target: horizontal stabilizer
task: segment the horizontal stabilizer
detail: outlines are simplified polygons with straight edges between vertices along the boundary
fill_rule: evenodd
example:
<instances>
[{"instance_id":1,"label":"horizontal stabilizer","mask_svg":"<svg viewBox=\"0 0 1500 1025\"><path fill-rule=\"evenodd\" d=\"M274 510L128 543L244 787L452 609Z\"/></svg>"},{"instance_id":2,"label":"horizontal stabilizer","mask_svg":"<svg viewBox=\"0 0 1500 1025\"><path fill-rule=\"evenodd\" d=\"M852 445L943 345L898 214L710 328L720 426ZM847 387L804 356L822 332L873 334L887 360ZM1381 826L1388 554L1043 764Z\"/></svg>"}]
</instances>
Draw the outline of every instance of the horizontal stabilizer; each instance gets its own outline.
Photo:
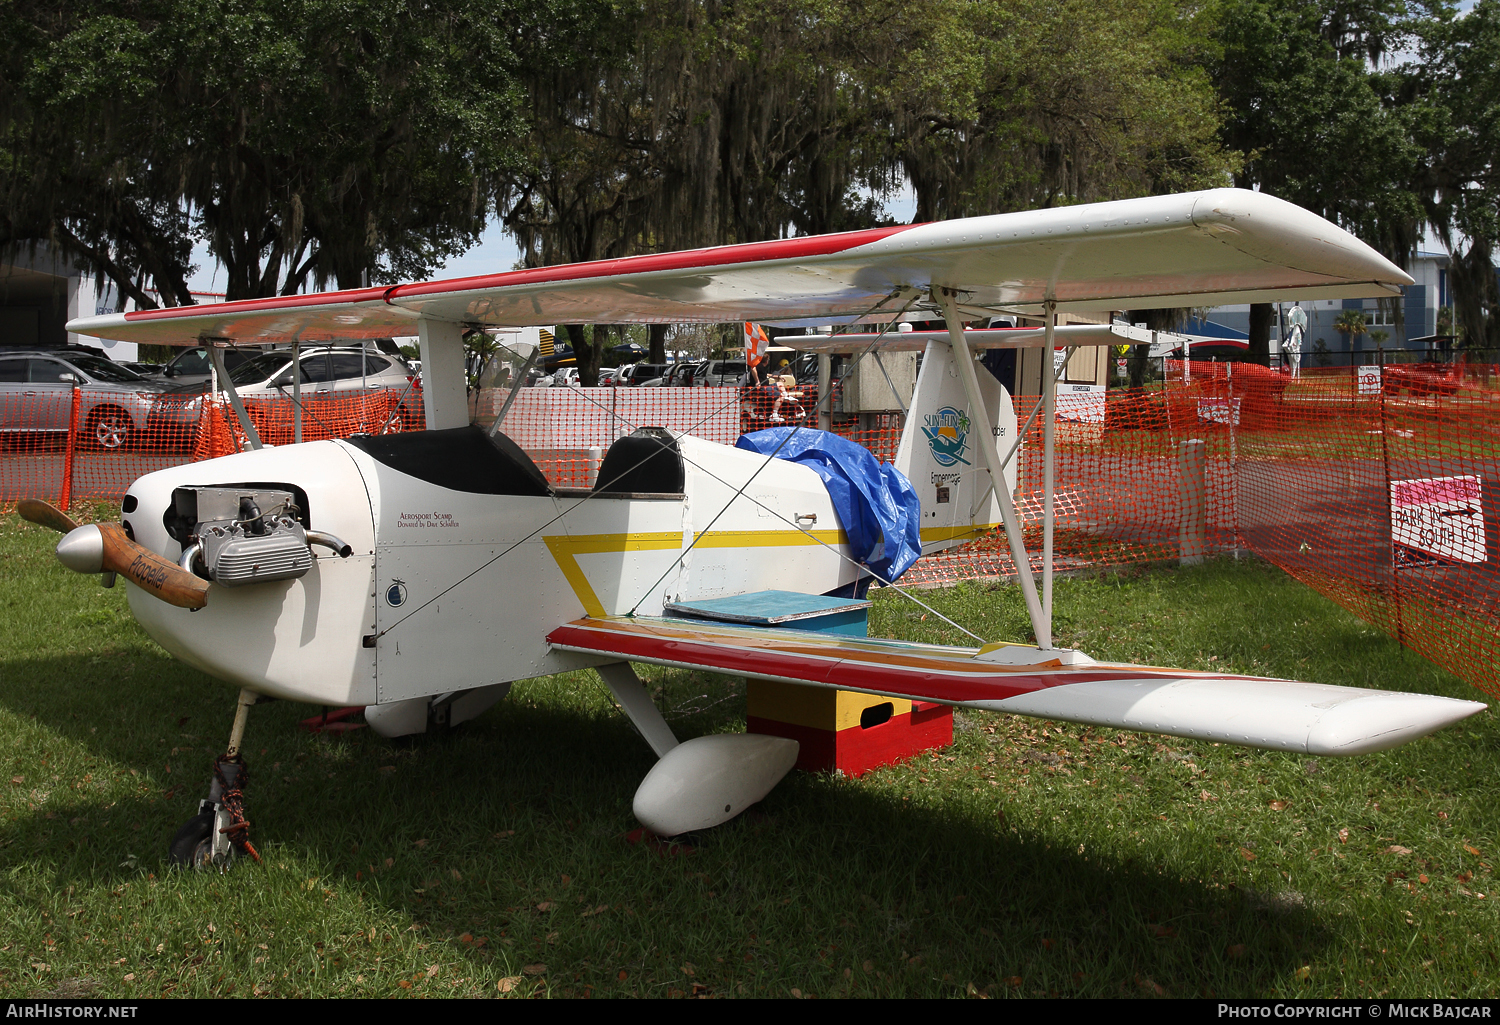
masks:
<instances>
[{"instance_id":1,"label":"horizontal stabilizer","mask_svg":"<svg viewBox=\"0 0 1500 1025\"><path fill-rule=\"evenodd\" d=\"M1053 652L1016 645L1004 661L976 658L976 649L897 642L797 631L754 629L643 617L582 619L555 629L547 639L556 648L641 662L877 694L1013 714L1317 755L1351 755L1387 749L1437 730L1485 709L1484 703L1439 697L1155 667L1091 662L1068 665Z\"/></svg>"}]
</instances>

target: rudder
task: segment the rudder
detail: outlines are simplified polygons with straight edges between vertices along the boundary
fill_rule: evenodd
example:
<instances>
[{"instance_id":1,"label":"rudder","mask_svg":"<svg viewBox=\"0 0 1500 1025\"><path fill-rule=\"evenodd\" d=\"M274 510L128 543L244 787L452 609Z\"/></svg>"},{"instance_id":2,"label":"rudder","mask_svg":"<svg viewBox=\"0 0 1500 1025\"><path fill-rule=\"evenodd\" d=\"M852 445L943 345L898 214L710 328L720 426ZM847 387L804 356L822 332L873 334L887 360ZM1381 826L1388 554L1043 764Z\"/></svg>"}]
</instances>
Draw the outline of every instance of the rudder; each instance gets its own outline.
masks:
<instances>
[{"instance_id":1,"label":"rudder","mask_svg":"<svg viewBox=\"0 0 1500 1025\"><path fill-rule=\"evenodd\" d=\"M1002 455L1009 452L1016 439L1017 420L1009 391L989 372L976 367L981 397L994 415L993 424L976 424L948 344L928 342L911 407L893 465L906 476L921 499L921 536L924 555L962 544L991 531L1000 521L999 500L990 485L992 477L976 447L981 437L974 435L975 429L992 431ZM1004 485L1012 496L1015 492L1018 451L1004 470Z\"/></svg>"}]
</instances>

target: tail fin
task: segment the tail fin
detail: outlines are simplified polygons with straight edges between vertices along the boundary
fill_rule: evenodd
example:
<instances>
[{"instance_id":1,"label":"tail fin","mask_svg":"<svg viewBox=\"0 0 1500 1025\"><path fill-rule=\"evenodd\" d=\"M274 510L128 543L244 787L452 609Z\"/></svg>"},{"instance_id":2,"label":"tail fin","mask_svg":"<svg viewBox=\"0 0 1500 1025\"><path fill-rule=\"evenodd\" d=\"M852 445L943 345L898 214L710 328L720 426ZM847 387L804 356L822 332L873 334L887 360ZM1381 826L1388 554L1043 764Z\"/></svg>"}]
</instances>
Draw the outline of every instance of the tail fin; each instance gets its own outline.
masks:
<instances>
[{"instance_id":1,"label":"tail fin","mask_svg":"<svg viewBox=\"0 0 1500 1025\"><path fill-rule=\"evenodd\" d=\"M1002 455L1009 452L1016 439L1017 421L1009 391L989 371L977 367L980 392L995 422L979 423L971 410L948 345L930 341L926 348L914 396L894 464L909 479L921 500L921 541L924 555L961 544L992 530L1000 521L999 503L983 456L976 449L984 431L992 432ZM1005 467L1003 487L1014 497L1019 451Z\"/></svg>"}]
</instances>

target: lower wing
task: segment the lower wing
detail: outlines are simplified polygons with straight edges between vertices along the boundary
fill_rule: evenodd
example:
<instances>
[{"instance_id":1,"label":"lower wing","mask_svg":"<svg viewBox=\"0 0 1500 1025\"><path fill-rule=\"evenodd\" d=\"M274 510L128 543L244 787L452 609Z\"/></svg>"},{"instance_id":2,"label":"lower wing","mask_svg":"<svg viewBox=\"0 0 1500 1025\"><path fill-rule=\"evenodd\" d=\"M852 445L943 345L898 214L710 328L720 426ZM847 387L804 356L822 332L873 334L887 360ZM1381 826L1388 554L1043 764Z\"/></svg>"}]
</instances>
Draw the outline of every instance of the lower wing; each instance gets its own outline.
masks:
<instances>
[{"instance_id":1,"label":"lower wing","mask_svg":"<svg viewBox=\"0 0 1500 1025\"><path fill-rule=\"evenodd\" d=\"M876 694L1035 717L1317 755L1352 755L1388 749L1443 728L1487 708L1483 703L1425 695L1124 664L1099 663L1071 652L1051 652L1020 645L974 649L857 638L801 631L735 627L673 619L610 617L581 619L552 630L547 639L556 648L632 661Z\"/></svg>"}]
</instances>

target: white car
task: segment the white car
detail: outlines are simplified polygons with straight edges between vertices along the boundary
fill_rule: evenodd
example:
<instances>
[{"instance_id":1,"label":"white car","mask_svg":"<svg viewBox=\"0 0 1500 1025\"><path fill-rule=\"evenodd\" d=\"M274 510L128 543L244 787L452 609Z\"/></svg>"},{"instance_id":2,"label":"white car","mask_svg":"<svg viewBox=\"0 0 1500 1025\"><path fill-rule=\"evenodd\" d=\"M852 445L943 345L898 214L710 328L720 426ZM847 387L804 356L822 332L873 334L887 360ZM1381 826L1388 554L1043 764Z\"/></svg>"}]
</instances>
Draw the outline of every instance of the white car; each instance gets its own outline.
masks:
<instances>
[{"instance_id":1,"label":"white car","mask_svg":"<svg viewBox=\"0 0 1500 1025\"><path fill-rule=\"evenodd\" d=\"M693 376L693 386L719 387L724 386L735 386L741 383L747 373L745 360L711 360L705 368Z\"/></svg>"},{"instance_id":2,"label":"white car","mask_svg":"<svg viewBox=\"0 0 1500 1025\"><path fill-rule=\"evenodd\" d=\"M423 423L422 397L416 375L400 357L369 349L329 346L305 349L300 353L301 395L304 401L395 390L400 396L399 417L408 430ZM291 350L279 349L263 353L229 371L229 376L247 406L293 398ZM170 389L157 396L149 417L150 429L177 436L178 442L189 442L199 420L201 398L211 389L206 381Z\"/></svg>"}]
</instances>

